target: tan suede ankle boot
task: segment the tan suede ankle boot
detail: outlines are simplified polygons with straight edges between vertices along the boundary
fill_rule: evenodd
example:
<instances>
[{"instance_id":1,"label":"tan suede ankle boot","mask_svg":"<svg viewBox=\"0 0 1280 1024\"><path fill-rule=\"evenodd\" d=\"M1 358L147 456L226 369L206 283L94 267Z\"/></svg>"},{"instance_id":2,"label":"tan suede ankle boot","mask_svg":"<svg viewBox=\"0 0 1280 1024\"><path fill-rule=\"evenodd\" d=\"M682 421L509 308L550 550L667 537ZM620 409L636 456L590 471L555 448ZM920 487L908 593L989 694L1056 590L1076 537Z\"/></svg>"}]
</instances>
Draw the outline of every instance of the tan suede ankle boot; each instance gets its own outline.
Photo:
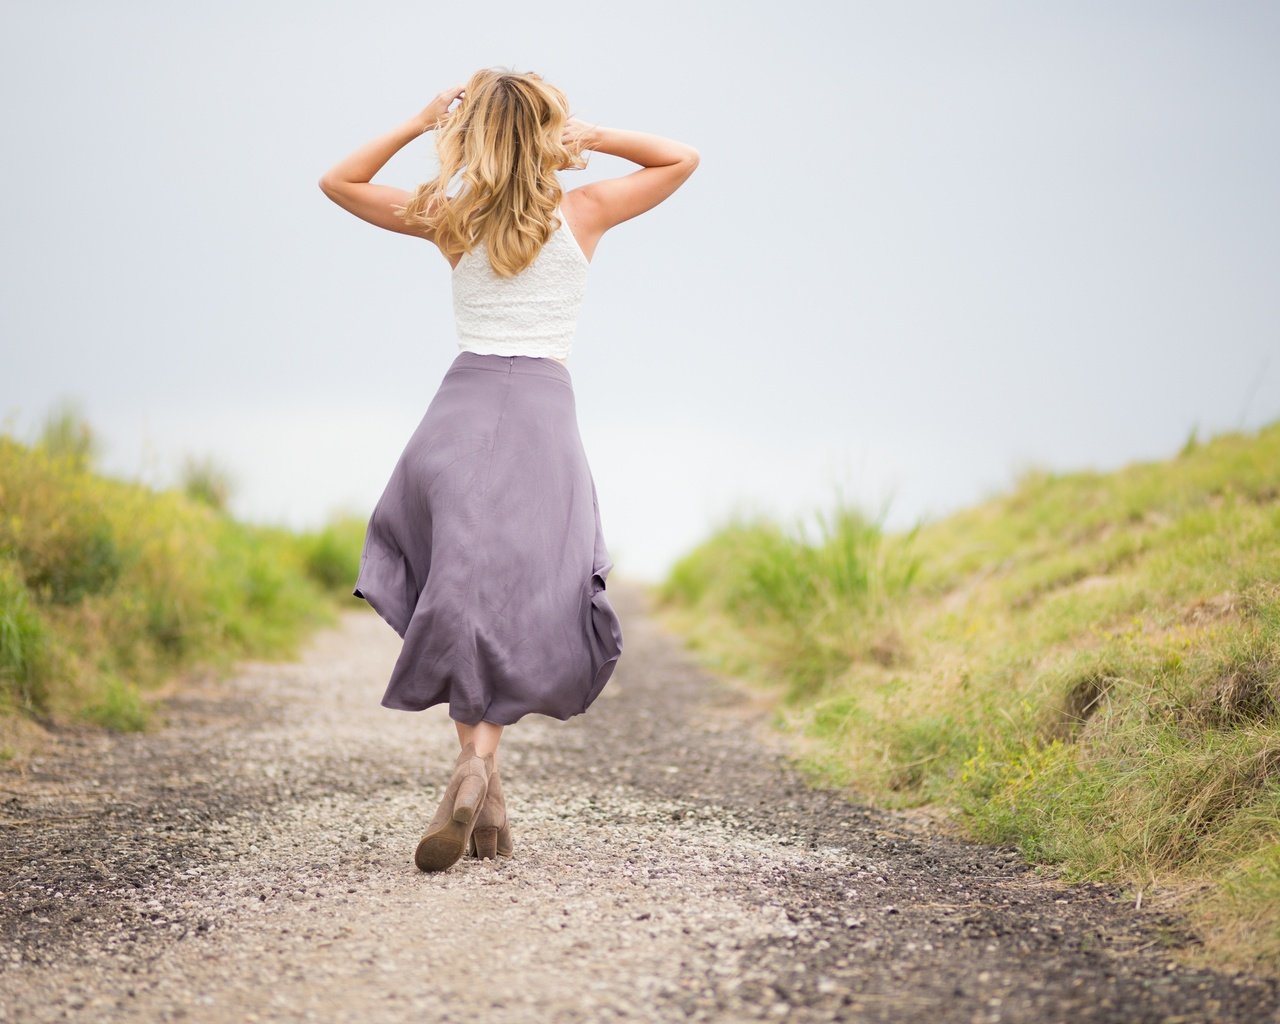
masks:
<instances>
[{"instance_id":1,"label":"tan suede ankle boot","mask_svg":"<svg viewBox=\"0 0 1280 1024\"><path fill-rule=\"evenodd\" d=\"M453 865L468 848L486 798L490 776L494 769L494 754L478 755L470 741L461 750L455 762L453 774L434 816L415 851L415 864L421 871L442 871Z\"/></svg>"},{"instance_id":2,"label":"tan suede ankle boot","mask_svg":"<svg viewBox=\"0 0 1280 1024\"><path fill-rule=\"evenodd\" d=\"M490 775L486 797L471 837L469 852L472 856L483 858L511 857L513 853L513 844L498 770L496 766Z\"/></svg>"}]
</instances>

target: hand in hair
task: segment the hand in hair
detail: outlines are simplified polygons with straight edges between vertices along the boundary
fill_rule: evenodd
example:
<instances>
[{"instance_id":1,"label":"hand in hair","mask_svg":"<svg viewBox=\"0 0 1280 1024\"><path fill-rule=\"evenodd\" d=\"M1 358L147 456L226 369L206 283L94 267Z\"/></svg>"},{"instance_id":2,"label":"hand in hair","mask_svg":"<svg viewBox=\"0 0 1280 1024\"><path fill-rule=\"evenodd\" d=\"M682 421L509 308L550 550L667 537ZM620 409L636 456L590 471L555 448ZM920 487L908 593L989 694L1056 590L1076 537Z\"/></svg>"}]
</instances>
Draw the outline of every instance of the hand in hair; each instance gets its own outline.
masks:
<instances>
[{"instance_id":1,"label":"hand in hair","mask_svg":"<svg viewBox=\"0 0 1280 1024\"><path fill-rule=\"evenodd\" d=\"M453 112L449 110L450 104L456 99L460 99L465 91L465 86L456 86L442 91L424 108L418 116L418 120L422 125L422 132L429 131L442 125Z\"/></svg>"},{"instance_id":2,"label":"hand in hair","mask_svg":"<svg viewBox=\"0 0 1280 1024\"><path fill-rule=\"evenodd\" d=\"M561 141L563 145L569 146L583 140L582 148L590 148L589 144L592 132L596 126L588 123L575 116L571 116L565 122L562 130Z\"/></svg>"}]
</instances>

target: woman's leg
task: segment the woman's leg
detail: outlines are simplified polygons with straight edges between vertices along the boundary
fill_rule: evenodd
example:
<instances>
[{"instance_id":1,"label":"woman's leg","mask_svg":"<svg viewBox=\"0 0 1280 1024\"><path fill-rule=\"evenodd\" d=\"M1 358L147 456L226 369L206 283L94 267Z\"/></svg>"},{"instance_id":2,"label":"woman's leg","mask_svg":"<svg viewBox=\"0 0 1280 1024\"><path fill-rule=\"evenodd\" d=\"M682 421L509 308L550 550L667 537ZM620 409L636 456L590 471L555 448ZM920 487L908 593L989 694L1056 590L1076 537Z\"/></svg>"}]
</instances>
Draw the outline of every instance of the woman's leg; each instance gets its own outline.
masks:
<instances>
[{"instance_id":1,"label":"woman's leg","mask_svg":"<svg viewBox=\"0 0 1280 1024\"><path fill-rule=\"evenodd\" d=\"M490 753L494 754L495 765L497 761L497 753L504 726L486 721L481 722L474 726L455 721L460 747L464 747L467 742L474 742L476 753L482 757Z\"/></svg>"},{"instance_id":2,"label":"woman's leg","mask_svg":"<svg viewBox=\"0 0 1280 1024\"><path fill-rule=\"evenodd\" d=\"M493 755L493 767L484 803L478 815L468 853L480 858L512 857L513 847L498 768L497 752L504 726L484 721L474 726L455 721L460 747L472 741L479 756Z\"/></svg>"}]
</instances>

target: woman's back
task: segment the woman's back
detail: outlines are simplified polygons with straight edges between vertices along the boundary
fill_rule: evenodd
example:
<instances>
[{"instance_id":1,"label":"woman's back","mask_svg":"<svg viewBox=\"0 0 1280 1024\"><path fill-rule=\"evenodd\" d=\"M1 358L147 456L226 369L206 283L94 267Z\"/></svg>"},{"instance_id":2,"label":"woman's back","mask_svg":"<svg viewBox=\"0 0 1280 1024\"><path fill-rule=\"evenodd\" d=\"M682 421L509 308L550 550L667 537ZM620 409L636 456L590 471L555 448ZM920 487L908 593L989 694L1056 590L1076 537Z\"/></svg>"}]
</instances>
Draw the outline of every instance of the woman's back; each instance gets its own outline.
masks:
<instances>
[{"instance_id":1,"label":"woman's back","mask_svg":"<svg viewBox=\"0 0 1280 1024\"><path fill-rule=\"evenodd\" d=\"M530 265L515 276L503 277L494 271L483 241L462 255L452 270L452 293L459 350L487 354L540 356L566 360L570 354L586 289L589 261L565 219L562 205L555 210L559 223Z\"/></svg>"}]
</instances>

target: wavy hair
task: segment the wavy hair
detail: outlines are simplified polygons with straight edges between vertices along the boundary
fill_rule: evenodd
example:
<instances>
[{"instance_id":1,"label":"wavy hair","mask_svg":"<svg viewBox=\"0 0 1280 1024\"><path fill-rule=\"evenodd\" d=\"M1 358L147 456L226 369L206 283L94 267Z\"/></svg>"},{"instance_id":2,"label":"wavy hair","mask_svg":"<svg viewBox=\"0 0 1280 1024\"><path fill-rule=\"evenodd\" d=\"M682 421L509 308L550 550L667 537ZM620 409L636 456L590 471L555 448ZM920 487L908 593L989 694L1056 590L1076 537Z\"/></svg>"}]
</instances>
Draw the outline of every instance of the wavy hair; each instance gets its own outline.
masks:
<instances>
[{"instance_id":1,"label":"wavy hair","mask_svg":"<svg viewBox=\"0 0 1280 1024\"><path fill-rule=\"evenodd\" d=\"M435 143L440 166L437 178L419 185L407 205L395 208L405 222L428 231L441 249L450 255L469 252L483 241L494 273L507 278L529 267L560 222L554 213L563 193L555 171L586 166L581 135L564 139L564 126L571 116L565 94L533 72L519 73L498 68L476 70L467 83L460 103L437 127ZM456 195L449 197L447 189L460 173L461 181Z\"/></svg>"}]
</instances>

